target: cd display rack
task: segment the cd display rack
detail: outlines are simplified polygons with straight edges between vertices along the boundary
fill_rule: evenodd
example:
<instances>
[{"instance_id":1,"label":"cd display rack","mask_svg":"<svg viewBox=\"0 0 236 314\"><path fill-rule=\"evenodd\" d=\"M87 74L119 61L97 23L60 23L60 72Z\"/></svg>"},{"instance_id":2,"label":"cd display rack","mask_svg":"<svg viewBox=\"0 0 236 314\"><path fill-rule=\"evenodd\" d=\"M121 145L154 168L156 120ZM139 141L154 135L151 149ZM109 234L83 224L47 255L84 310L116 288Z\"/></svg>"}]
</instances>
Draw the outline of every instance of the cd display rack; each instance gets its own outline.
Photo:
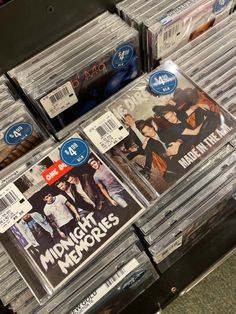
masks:
<instances>
[{"instance_id":1,"label":"cd display rack","mask_svg":"<svg viewBox=\"0 0 236 314\"><path fill-rule=\"evenodd\" d=\"M38 1L34 0L10 0L4 5L0 7L0 25L1 29L0 36L1 43L0 56L0 75L8 71L20 63L34 55L92 19L107 10L114 11L118 0L91 0L86 2L82 1L69 0L65 1L45 0ZM177 297L186 293L229 257L235 251L236 245L236 213L234 212L223 222L212 230L202 239L188 251L185 255L164 272L158 280L150 287L133 301L122 313L153 314L159 312Z\"/></svg>"}]
</instances>

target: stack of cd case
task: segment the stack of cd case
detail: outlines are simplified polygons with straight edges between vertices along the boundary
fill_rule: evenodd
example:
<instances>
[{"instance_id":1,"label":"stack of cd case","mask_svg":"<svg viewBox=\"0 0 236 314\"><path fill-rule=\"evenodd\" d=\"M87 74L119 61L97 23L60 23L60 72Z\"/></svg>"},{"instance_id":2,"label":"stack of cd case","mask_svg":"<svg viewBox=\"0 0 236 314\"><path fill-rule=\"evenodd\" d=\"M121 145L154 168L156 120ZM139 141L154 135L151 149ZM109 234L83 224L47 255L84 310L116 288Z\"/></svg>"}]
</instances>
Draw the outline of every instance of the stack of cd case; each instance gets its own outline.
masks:
<instances>
[{"instance_id":1,"label":"stack of cd case","mask_svg":"<svg viewBox=\"0 0 236 314\"><path fill-rule=\"evenodd\" d=\"M13 264L9 261L7 267L2 265L2 272L1 283L7 277L7 284L0 292L4 305L8 304L13 311L19 314L38 313L36 314L55 313L76 313L80 311L84 313L91 311L98 313L102 313L106 309L118 314L141 293L157 280L159 276L144 251L137 237L132 230L128 230L124 235L117 239L116 245L110 246L96 262L78 276L41 307L16 270ZM17 283L18 289L11 289ZM1 255L1 261L3 260Z\"/></svg>"},{"instance_id":2,"label":"stack of cd case","mask_svg":"<svg viewBox=\"0 0 236 314\"><path fill-rule=\"evenodd\" d=\"M116 15L105 12L90 22L40 53L9 71L10 77L17 81L19 85L30 100L33 103L34 107L43 118L50 131L54 133L59 131L85 113L93 108L136 78L140 73L139 39L137 31L130 27Z\"/></svg>"},{"instance_id":3,"label":"stack of cd case","mask_svg":"<svg viewBox=\"0 0 236 314\"><path fill-rule=\"evenodd\" d=\"M197 181L189 183L182 195L175 197L172 202L161 208L157 214L150 217L144 217L137 224L141 231L152 255L160 271L164 272L179 259L213 228L224 220L232 213L236 210L235 201L233 196L236 190L235 169L236 153L232 146L228 145L222 149L219 156L212 158L210 168L205 168L201 176L197 175Z\"/></svg>"},{"instance_id":4,"label":"stack of cd case","mask_svg":"<svg viewBox=\"0 0 236 314\"><path fill-rule=\"evenodd\" d=\"M151 232L166 219L170 216L175 212L176 208L186 201L191 199L197 192L201 191L202 188L210 183L213 179L217 177L224 168L231 164L232 161L235 156L233 143L228 143L218 151L207 160L199 166L195 168L195 171L191 175L187 176L185 180L171 190L171 193L168 193L162 196L154 206L152 206L148 212L144 215L136 222L136 226L138 226L144 236Z\"/></svg>"},{"instance_id":5,"label":"stack of cd case","mask_svg":"<svg viewBox=\"0 0 236 314\"><path fill-rule=\"evenodd\" d=\"M138 79L114 97L105 102L99 111L86 115L83 121L78 122L87 138L118 170L122 172L124 164L132 169L133 176L136 175L140 182L144 182L153 193L154 197L149 203L149 209L158 200L157 205L163 199L170 196L189 180L191 180L191 175L195 172L227 143L232 139L235 132L235 120L229 113L222 108L180 70L177 65L169 60L153 72ZM129 172L125 173L129 180Z\"/></svg>"},{"instance_id":6,"label":"stack of cd case","mask_svg":"<svg viewBox=\"0 0 236 314\"><path fill-rule=\"evenodd\" d=\"M2 302L5 306L11 304L11 306L14 311L24 304L29 300L33 298L32 293L22 278L1 244L0 245L0 279L1 285L0 294L0 298ZM1 175L0 182L1 189L10 184L15 178L23 173L32 166L44 156L48 154L53 148L56 144L54 138L49 138L44 142L24 156L19 159L6 168L1 171ZM14 200L14 198L5 199L1 194L1 209L2 211L4 206L9 208ZM1 224L3 224L4 219L8 217L1 217ZM35 176L31 171L30 176Z\"/></svg>"},{"instance_id":7,"label":"stack of cd case","mask_svg":"<svg viewBox=\"0 0 236 314\"><path fill-rule=\"evenodd\" d=\"M125 238L123 236L118 243L117 247L105 255L90 271L90 275L86 274L86 277L82 275L68 287L68 291L64 291L60 294L51 300L44 306L34 312L38 314L45 313L76 313L80 311L83 313L89 312L102 313L106 310L114 313L118 313L140 294L152 284L158 277L156 272L145 253L139 248L136 236L128 233ZM67 297L66 303L62 301ZM109 260L109 266L107 262Z\"/></svg>"},{"instance_id":8,"label":"stack of cd case","mask_svg":"<svg viewBox=\"0 0 236 314\"><path fill-rule=\"evenodd\" d=\"M152 238L155 234L150 234L146 239L152 243L149 249L157 265L160 272L164 272L178 260L209 232L225 220L231 214L235 212L236 208L235 195L236 190L235 164L227 173L223 173L223 177L226 181L220 186L217 181L212 183L207 187L214 191L208 198L202 199L202 203L197 206L193 205L192 209L186 217L167 229L170 230L157 241ZM198 197L202 197L201 193ZM193 198L193 202L197 199Z\"/></svg>"},{"instance_id":9,"label":"stack of cd case","mask_svg":"<svg viewBox=\"0 0 236 314\"><path fill-rule=\"evenodd\" d=\"M32 298L33 296L31 292L23 280L8 256L5 251L2 245L0 245L0 281L1 285L0 292L0 299L4 306L9 305L11 301L12 308L14 311L18 309L17 305L23 304Z\"/></svg>"},{"instance_id":10,"label":"stack of cd case","mask_svg":"<svg viewBox=\"0 0 236 314\"><path fill-rule=\"evenodd\" d=\"M117 9L118 13L127 23L135 28L139 31L141 40L144 58L144 68L149 71L154 69L158 65L159 61L186 44L223 19L233 10L233 1L205 0L186 1L180 0L171 1L137 0L131 1L127 0L117 4Z\"/></svg>"},{"instance_id":11,"label":"stack of cd case","mask_svg":"<svg viewBox=\"0 0 236 314\"><path fill-rule=\"evenodd\" d=\"M157 200L150 203L149 211L135 224L140 228L148 247L154 245L161 250L157 253L167 256L170 251L165 252L169 245L173 249L169 242L167 247L158 246L161 239L171 234L172 228L177 233L172 238L175 242L177 234L183 240L182 234L184 230L178 229L178 225L186 222L186 227L192 224L192 215L198 215L195 221L197 226L215 218L215 225L228 216L226 212L212 213L206 202L215 191L223 189L226 181L232 182L232 190L235 179L235 154L234 147L229 142L235 135L235 122L234 118L185 75L174 62L168 61L149 75L145 75L131 84L124 90L104 104L104 111L95 113L85 119L80 125L89 140L119 167L121 167L114 156L119 155L131 165L139 177L155 190L157 195ZM109 136L109 144L104 146L100 136L101 128L106 128L110 118L116 125L116 132L120 134L124 132L120 125L127 130L128 134L121 138L110 127ZM178 248L188 240L176 243ZM165 271L166 267L162 266L160 270Z\"/></svg>"},{"instance_id":12,"label":"stack of cd case","mask_svg":"<svg viewBox=\"0 0 236 314\"><path fill-rule=\"evenodd\" d=\"M235 40L236 18L235 12L231 14L229 17L214 27L198 38L170 56L170 58L176 62L196 83L207 91L207 93L226 109L230 111L235 117L236 113L236 68L235 63L236 47Z\"/></svg>"},{"instance_id":13,"label":"stack of cd case","mask_svg":"<svg viewBox=\"0 0 236 314\"><path fill-rule=\"evenodd\" d=\"M125 232L144 212L145 208L122 178L113 172L111 166L106 164L96 153L90 145L76 133L68 138L45 156L21 175L17 175L1 191L2 208L0 220L3 246L21 275L30 288L38 302L44 303L58 292L79 274L80 280L82 272L89 279L90 269L110 247L116 248L118 242L117 237ZM22 293L26 285L19 287L18 293Z\"/></svg>"},{"instance_id":14,"label":"stack of cd case","mask_svg":"<svg viewBox=\"0 0 236 314\"><path fill-rule=\"evenodd\" d=\"M0 146L0 168L1 178L5 177L6 173L10 174L13 168L16 169L17 164L23 163L24 158L31 156L32 151L44 143L49 137L47 133L35 119L27 108L25 104L19 97L6 77L2 76L0 79L0 105L1 119Z\"/></svg>"},{"instance_id":15,"label":"stack of cd case","mask_svg":"<svg viewBox=\"0 0 236 314\"><path fill-rule=\"evenodd\" d=\"M17 95L13 94L13 90L10 89L10 85L5 75L1 75L3 76L0 76L0 110L2 111L8 107L9 106L13 105L16 101L16 96Z\"/></svg>"}]
</instances>

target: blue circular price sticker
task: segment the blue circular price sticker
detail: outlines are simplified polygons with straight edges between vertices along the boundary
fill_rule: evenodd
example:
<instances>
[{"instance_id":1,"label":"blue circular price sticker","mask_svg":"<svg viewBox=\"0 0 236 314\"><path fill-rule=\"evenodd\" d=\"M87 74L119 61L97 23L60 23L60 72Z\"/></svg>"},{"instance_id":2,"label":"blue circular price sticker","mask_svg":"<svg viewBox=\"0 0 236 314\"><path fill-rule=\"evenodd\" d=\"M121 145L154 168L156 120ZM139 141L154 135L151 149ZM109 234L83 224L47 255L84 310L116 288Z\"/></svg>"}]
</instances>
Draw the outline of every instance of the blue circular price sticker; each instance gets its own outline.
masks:
<instances>
[{"instance_id":1,"label":"blue circular price sticker","mask_svg":"<svg viewBox=\"0 0 236 314\"><path fill-rule=\"evenodd\" d=\"M27 138L32 135L33 131L33 127L31 123L24 122L20 122L12 125L7 129L4 135L4 140L7 144L12 145L17 145L24 141Z\"/></svg>"},{"instance_id":2,"label":"blue circular price sticker","mask_svg":"<svg viewBox=\"0 0 236 314\"><path fill-rule=\"evenodd\" d=\"M214 4L213 5L213 13L218 14L222 12L228 5L230 1L231 0L216 0Z\"/></svg>"},{"instance_id":3,"label":"blue circular price sticker","mask_svg":"<svg viewBox=\"0 0 236 314\"><path fill-rule=\"evenodd\" d=\"M173 93L176 89L178 82L178 81L175 75L172 73L168 71L164 70L161 70L154 73L150 76L149 82L149 86L151 90L154 94L163 95L167 95Z\"/></svg>"},{"instance_id":4,"label":"blue circular price sticker","mask_svg":"<svg viewBox=\"0 0 236 314\"><path fill-rule=\"evenodd\" d=\"M134 54L134 49L131 45L127 44L125 45L123 45L117 49L116 53L113 55L112 60L112 66L115 70L116 69L126 66L129 63L132 58Z\"/></svg>"},{"instance_id":5,"label":"blue circular price sticker","mask_svg":"<svg viewBox=\"0 0 236 314\"><path fill-rule=\"evenodd\" d=\"M67 165L75 167L80 166L86 162L88 160L90 151L89 152L89 147L87 143L81 139L75 138L73 138L68 140L61 146L60 153L60 157L63 162Z\"/></svg>"}]
</instances>

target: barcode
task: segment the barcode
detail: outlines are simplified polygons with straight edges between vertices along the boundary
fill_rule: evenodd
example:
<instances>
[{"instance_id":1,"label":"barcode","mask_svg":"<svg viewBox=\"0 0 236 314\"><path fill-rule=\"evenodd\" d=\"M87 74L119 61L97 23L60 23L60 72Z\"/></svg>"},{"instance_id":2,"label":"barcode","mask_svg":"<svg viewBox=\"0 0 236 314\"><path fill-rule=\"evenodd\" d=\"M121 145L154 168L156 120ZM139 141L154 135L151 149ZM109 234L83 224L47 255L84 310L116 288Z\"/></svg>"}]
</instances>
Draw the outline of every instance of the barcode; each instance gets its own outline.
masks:
<instances>
[{"instance_id":1,"label":"barcode","mask_svg":"<svg viewBox=\"0 0 236 314\"><path fill-rule=\"evenodd\" d=\"M124 268L120 268L122 269L118 269L120 270L116 272L118 273L116 273L106 281L106 284L107 288L108 288L116 282L120 277L124 275L126 271L125 270Z\"/></svg>"},{"instance_id":2,"label":"barcode","mask_svg":"<svg viewBox=\"0 0 236 314\"><path fill-rule=\"evenodd\" d=\"M4 197L0 198L0 210L1 212L7 209L14 204L20 200L16 194L12 191L11 191L7 193Z\"/></svg>"},{"instance_id":3,"label":"barcode","mask_svg":"<svg viewBox=\"0 0 236 314\"><path fill-rule=\"evenodd\" d=\"M52 103L53 104L54 104L58 101L68 96L70 93L67 87L65 86L66 87L62 87L64 88L60 90L53 95L49 97L49 98Z\"/></svg>"},{"instance_id":4,"label":"barcode","mask_svg":"<svg viewBox=\"0 0 236 314\"><path fill-rule=\"evenodd\" d=\"M110 119L105 122L105 123L98 127L97 128L96 130L98 134L102 137L107 134L111 133L112 132L116 129L118 128L118 126L114 120L112 119Z\"/></svg>"},{"instance_id":5,"label":"barcode","mask_svg":"<svg viewBox=\"0 0 236 314\"><path fill-rule=\"evenodd\" d=\"M179 25L177 24L175 25L171 28L167 30L164 34L164 41L168 40L168 39L174 35L179 32Z\"/></svg>"},{"instance_id":6,"label":"barcode","mask_svg":"<svg viewBox=\"0 0 236 314\"><path fill-rule=\"evenodd\" d=\"M170 253L169 252L169 249L165 249L167 250L163 251L161 255L162 255L163 258L166 254Z\"/></svg>"}]
</instances>

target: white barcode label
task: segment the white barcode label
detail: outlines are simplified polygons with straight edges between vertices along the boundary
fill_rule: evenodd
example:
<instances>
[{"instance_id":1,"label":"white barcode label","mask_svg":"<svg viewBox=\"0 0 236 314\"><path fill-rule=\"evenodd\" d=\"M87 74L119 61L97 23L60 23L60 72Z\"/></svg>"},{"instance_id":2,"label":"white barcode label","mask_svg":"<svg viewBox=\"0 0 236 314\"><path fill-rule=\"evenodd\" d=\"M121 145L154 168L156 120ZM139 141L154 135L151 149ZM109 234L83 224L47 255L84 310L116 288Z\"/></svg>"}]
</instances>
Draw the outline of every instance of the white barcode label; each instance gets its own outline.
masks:
<instances>
[{"instance_id":1,"label":"white barcode label","mask_svg":"<svg viewBox=\"0 0 236 314\"><path fill-rule=\"evenodd\" d=\"M0 233L4 233L7 230L12 226L21 218L28 212L32 209L32 206L24 196L19 190L13 183L9 184L5 188L0 191Z\"/></svg>"},{"instance_id":2,"label":"white barcode label","mask_svg":"<svg viewBox=\"0 0 236 314\"><path fill-rule=\"evenodd\" d=\"M43 97L40 101L45 110L48 114L50 118L54 118L55 117L70 107L78 102L78 99L72 86L70 82L67 82L49 94Z\"/></svg>"},{"instance_id":3,"label":"white barcode label","mask_svg":"<svg viewBox=\"0 0 236 314\"><path fill-rule=\"evenodd\" d=\"M183 33L184 29L183 25L184 23L180 20L178 21L173 23L162 28L162 30L158 36L157 45L157 56L155 56L159 59L164 57L168 54L172 52L174 48L178 46L179 44L183 39Z\"/></svg>"},{"instance_id":4,"label":"white barcode label","mask_svg":"<svg viewBox=\"0 0 236 314\"><path fill-rule=\"evenodd\" d=\"M167 247L160 253L158 254L154 257L154 261L158 264L164 260L166 258L172 253L180 247L182 246L183 237L182 236L179 238Z\"/></svg>"},{"instance_id":5,"label":"white barcode label","mask_svg":"<svg viewBox=\"0 0 236 314\"><path fill-rule=\"evenodd\" d=\"M107 112L97 119L84 129L85 133L88 137L101 152L101 153L105 153L129 135L128 131L125 128L119 121L111 111Z\"/></svg>"},{"instance_id":6,"label":"white barcode label","mask_svg":"<svg viewBox=\"0 0 236 314\"><path fill-rule=\"evenodd\" d=\"M107 283L105 283L107 288L111 288L109 287L111 286L115 283L125 274L126 274L126 270L124 267L120 269L116 272L118 273L116 273L105 282Z\"/></svg>"},{"instance_id":7,"label":"white barcode label","mask_svg":"<svg viewBox=\"0 0 236 314\"><path fill-rule=\"evenodd\" d=\"M120 269L101 286L96 290L93 292L77 306L72 310L71 310L70 314L83 314L85 313L91 308L102 298L117 285L130 273L136 268L139 266L139 262L135 259L133 259L123 267Z\"/></svg>"}]
</instances>

